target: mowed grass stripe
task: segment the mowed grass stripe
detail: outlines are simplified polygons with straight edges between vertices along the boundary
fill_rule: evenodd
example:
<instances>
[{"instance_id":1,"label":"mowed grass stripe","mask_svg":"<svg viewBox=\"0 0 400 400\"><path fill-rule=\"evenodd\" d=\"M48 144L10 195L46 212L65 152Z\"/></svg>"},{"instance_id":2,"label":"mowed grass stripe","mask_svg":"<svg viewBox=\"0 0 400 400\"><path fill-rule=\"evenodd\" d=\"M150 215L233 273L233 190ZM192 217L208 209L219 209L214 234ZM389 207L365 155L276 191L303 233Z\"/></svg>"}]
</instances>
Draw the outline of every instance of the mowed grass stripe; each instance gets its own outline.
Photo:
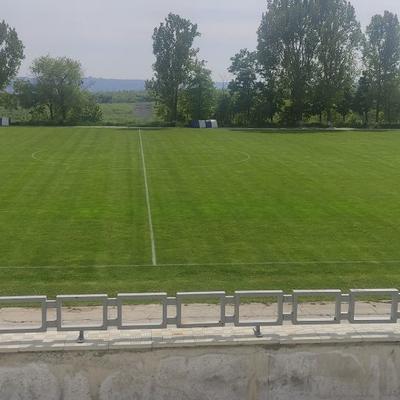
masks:
<instances>
[{"instance_id":1,"label":"mowed grass stripe","mask_svg":"<svg viewBox=\"0 0 400 400\"><path fill-rule=\"evenodd\" d=\"M366 259L399 258L399 249L393 238L399 238L398 189L398 161L399 133L384 133L284 134L227 132L194 134L181 131L170 135L160 131L147 137L149 151L153 156L148 162L153 191L153 214L156 221L159 240L158 250L163 263L208 263L271 260L299 260ZM205 169L193 168L198 162L196 150L202 151L205 140L211 153L214 146L224 146L226 163ZM239 166L230 164L233 154L238 148L251 154L249 162ZM181 155L186 152L194 156L191 163ZM377 158L385 159L385 163L374 163Z\"/></svg>"},{"instance_id":2,"label":"mowed grass stripe","mask_svg":"<svg viewBox=\"0 0 400 400\"><path fill-rule=\"evenodd\" d=\"M18 266L0 270L0 287L4 294L95 292L166 290L265 289L396 286L399 278L400 238L399 132L280 133L170 129L145 132L146 169L150 188L153 223L157 234L157 253L161 266L150 266L151 243L146 209L145 192L137 131L124 129L48 128L12 128L0 136L0 164L0 181L3 189L0 194L0 266ZM32 159L31 154L41 149L42 162Z\"/></svg>"},{"instance_id":3,"label":"mowed grass stripe","mask_svg":"<svg viewBox=\"0 0 400 400\"><path fill-rule=\"evenodd\" d=\"M112 296L118 293L141 292L161 292L165 291L172 295L181 290L193 291L216 290L225 290L229 293L239 290L281 289L289 292L294 289L324 289L339 288L345 291L355 288L400 287L399 264L389 265L322 265L318 266L305 264L296 267L280 265L266 267L254 265L240 266L207 266L199 268L198 266L187 267L171 266L167 268L156 266L147 266L135 268L128 268L64 267L48 269L17 269L1 272L0 291L1 295L47 295L52 298L59 294L94 293L107 293Z\"/></svg>"},{"instance_id":4,"label":"mowed grass stripe","mask_svg":"<svg viewBox=\"0 0 400 400\"><path fill-rule=\"evenodd\" d=\"M112 264L108 265L100 264L76 265L76 264L66 266L54 265L37 265L33 266L21 265L16 265L0 266L0 269L49 269L66 268L64 267L81 269L90 268L109 269L116 268L131 268L154 267L161 267L165 268L172 267L208 267L231 266L235 267L248 266L278 266L280 265L297 267L295 266L314 265L318 266L323 265L376 265L380 266L390 264L400 264L400 260L366 260L330 261L323 260L325 261L277 261L255 262L222 263L211 263L207 264L203 263L196 263L184 264L180 263L166 264L155 264L151 263L145 264Z\"/></svg>"},{"instance_id":5,"label":"mowed grass stripe","mask_svg":"<svg viewBox=\"0 0 400 400\"><path fill-rule=\"evenodd\" d=\"M25 152L27 163L25 168L31 172L18 178L14 175L7 179L7 170L3 169L1 174L4 191L8 196L8 202L1 205L7 211L0 214L1 221L0 256L2 263L12 261L33 265L42 265L45 259L50 264L58 263L68 265L72 263L104 263L115 257L126 262L146 262L146 252L149 242L146 231L146 217L143 196L143 183L140 174L139 154L136 133L114 131L109 133L98 130L74 129L44 129L38 135L42 135L43 142L35 144L45 151L41 155L46 162L31 160L31 152ZM122 171L115 169L122 165L130 168ZM51 140L46 134L52 130Z\"/></svg>"}]
</instances>

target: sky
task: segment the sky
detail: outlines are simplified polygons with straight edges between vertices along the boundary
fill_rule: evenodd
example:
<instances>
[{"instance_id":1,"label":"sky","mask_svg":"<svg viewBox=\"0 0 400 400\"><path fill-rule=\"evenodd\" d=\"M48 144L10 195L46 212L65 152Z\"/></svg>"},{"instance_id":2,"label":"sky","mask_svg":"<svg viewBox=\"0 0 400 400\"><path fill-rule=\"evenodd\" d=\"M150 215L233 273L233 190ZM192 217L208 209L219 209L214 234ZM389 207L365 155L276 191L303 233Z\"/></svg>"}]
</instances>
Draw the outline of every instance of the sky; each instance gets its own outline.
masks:
<instances>
[{"instance_id":1,"label":"sky","mask_svg":"<svg viewBox=\"0 0 400 400\"><path fill-rule=\"evenodd\" d=\"M254 49L256 45L256 31L259 25L262 13L266 10L266 0L100 0L0 0L0 19L5 19L8 24L15 27L25 46L26 57L20 71L19 76L30 76L29 68L34 58L42 55L67 56L81 61L86 76L123 79L146 79L152 76L151 66L154 60L152 52L152 31L171 12L176 13L198 24L202 36L195 41L195 46L200 48L200 57L206 60L215 80L220 82L229 78L227 70L230 63L230 58L242 48ZM351 0L357 11L358 17L363 26L367 25L372 15L388 10L400 14L400 0Z\"/></svg>"}]
</instances>

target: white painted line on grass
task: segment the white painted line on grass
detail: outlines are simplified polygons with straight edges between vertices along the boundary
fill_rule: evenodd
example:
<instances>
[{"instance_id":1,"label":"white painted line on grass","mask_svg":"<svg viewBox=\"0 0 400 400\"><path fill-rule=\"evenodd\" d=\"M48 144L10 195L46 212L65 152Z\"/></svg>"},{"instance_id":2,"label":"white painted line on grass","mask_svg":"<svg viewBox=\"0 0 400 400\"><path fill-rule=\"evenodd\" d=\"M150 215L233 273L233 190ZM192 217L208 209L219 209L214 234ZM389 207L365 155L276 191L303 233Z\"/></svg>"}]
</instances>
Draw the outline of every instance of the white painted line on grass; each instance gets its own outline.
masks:
<instances>
[{"instance_id":1,"label":"white painted line on grass","mask_svg":"<svg viewBox=\"0 0 400 400\"><path fill-rule=\"evenodd\" d=\"M178 263L170 264L172 263L164 264L137 264L91 265L53 265L31 266L33 265L0 266L0 269L41 269L64 268L117 268L150 267L192 267L233 266L231 267L240 266L281 266L324 265L360 265L364 264L369 265L380 265L400 264L400 260L353 260L351 261L279 261L257 262L209 263Z\"/></svg>"},{"instance_id":2,"label":"white painted line on grass","mask_svg":"<svg viewBox=\"0 0 400 400\"><path fill-rule=\"evenodd\" d=\"M142 139L141 130L139 127L139 138L141 155L142 161L144 180L145 190L145 194L147 206L148 220L150 235L151 242L152 258L152 265L155 266L157 265L156 247L155 242L155 238L153 226L150 199L148 184L147 173L143 146Z\"/></svg>"}]
</instances>

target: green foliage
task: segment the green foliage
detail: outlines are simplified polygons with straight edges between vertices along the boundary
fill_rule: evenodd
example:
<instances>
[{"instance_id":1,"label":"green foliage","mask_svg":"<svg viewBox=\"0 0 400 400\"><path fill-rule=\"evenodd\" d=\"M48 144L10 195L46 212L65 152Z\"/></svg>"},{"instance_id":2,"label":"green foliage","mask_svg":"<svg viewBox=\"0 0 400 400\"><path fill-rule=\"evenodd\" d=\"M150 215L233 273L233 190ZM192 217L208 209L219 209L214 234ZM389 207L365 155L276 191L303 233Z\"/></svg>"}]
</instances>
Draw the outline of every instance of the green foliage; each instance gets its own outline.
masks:
<instances>
[{"instance_id":1,"label":"green foliage","mask_svg":"<svg viewBox=\"0 0 400 400\"><path fill-rule=\"evenodd\" d=\"M21 79L17 79L13 84L14 94L14 98L17 99L18 103L22 108L29 109L38 106L39 100L38 96L37 87L28 80Z\"/></svg>"},{"instance_id":2,"label":"green foliage","mask_svg":"<svg viewBox=\"0 0 400 400\"><path fill-rule=\"evenodd\" d=\"M263 16L258 32L258 58L264 75L267 81L276 81L288 100L284 114L288 119L288 123L297 124L302 120L310 99L312 87L311 82L316 66L316 52L319 40L316 24L317 20L317 13L316 2L309 0L268 0L268 10Z\"/></svg>"},{"instance_id":3,"label":"green foliage","mask_svg":"<svg viewBox=\"0 0 400 400\"><path fill-rule=\"evenodd\" d=\"M108 104L113 103L113 94L110 92L100 92L98 93L94 93L93 95L96 100L99 104Z\"/></svg>"},{"instance_id":4,"label":"green foliage","mask_svg":"<svg viewBox=\"0 0 400 400\"><path fill-rule=\"evenodd\" d=\"M151 102L151 96L145 91L119 91L115 92L100 92L92 93L97 102L101 104L109 104L128 103L147 102Z\"/></svg>"},{"instance_id":5,"label":"green foliage","mask_svg":"<svg viewBox=\"0 0 400 400\"><path fill-rule=\"evenodd\" d=\"M22 43L19 39L17 33L14 28L12 28L3 20L0 24L0 90L4 89L16 75L24 58L24 47Z\"/></svg>"},{"instance_id":6,"label":"green foliage","mask_svg":"<svg viewBox=\"0 0 400 400\"><path fill-rule=\"evenodd\" d=\"M0 107L10 110L16 109L18 105L17 101L16 96L6 92L0 92Z\"/></svg>"},{"instance_id":7,"label":"green foliage","mask_svg":"<svg viewBox=\"0 0 400 400\"><path fill-rule=\"evenodd\" d=\"M332 110L342 100L348 95L344 91L348 89L352 82L354 81L356 56L361 44L362 36L360 25L356 18L354 7L346 0L320 0L316 2L317 9L315 22L318 35L318 43L316 51L315 89L317 93L316 100L327 114L328 124L332 124ZM346 106L343 102L341 106Z\"/></svg>"},{"instance_id":8,"label":"green foliage","mask_svg":"<svg viewBox=\"0 0 400 400\"><path fill-rule=\"evenodd\" d=\"M397 16L392 13L385 11L384 15L377 15L373 16L370 24L367 28L367 38L363 56L365 65L365 70L371 85L373 98L376 111L375 122L379 123L381 119L381 115L382 108L384 113L383 117L386 122L390 123L394 120L399 120L399 114L395 117L396 102L398 104L398 95L400 84L399 79L400 69L400 25Z\"/></svg>"},{"instance_id":9,"label":"green foliage","mask_svg":"<svg viewBox=\"0 0 400 400\"><path fill-rule=\"evenodd\" d=\"M150 92L156 101L158 112L167 122L176 122L178 119L178 105L180 90L181 86L187 83L194 63L194 59L198 51L192 47L195 38L200 36L196 25L178 15L170 13L163 23L157 28L155 28L153 35L153 52L156 58L154 65L153 63L154 76L152 80L146 82L146 87Z\"/></svg>"},{"instance_id":10,"label":"green foliage","mask_svg":"<svg viewBox=\"0 0 400 400\"><path fill-rule=\"evenodd\" d=\"M387 11L382 15L374 15L364 37L353 6L347 0L267 0L267 11L263 15L258 31L258 44L255 52L244 49L234 56L229 71L234 76L229 85L230 96L218 96L216 114L227 124L243 126L263 126L275 123L290 125L315 124L322 126L325 120L327 125L351 123L351 125L368 124L370 111L375 110L377 126L400 122L400 26L397 16ZM360 80L360 55L363 48L364 73Z\"/></svg>"},{"instance_id":11,"label":"green foliage","mask_svg":"<svg viewBox=\"0 0 400 400\"><path fill-rule=\"evenodd\" d=\"M10 93L4 92L0 92L0 116L6 116L10 118L12 123L17 122L24 122L29 120L30 116L27 110L18 107L18 101L16 96Z\"/></svg>"},{"instance_id":12,"label":"green foliage","mask_svg":"<svg viewBox=\"0 0 400 400\"><path fill-rule=\"evenodd\" d=\"M355 101L354 98L354 91L352 87L350 86L344 87L344 88L340 90L340 97L336 99L336 110L342 117L344 123L346 121L346 117L352 110Z\"/></svg>"},{"instance_id":13,"label":"green foliage","mask_svg":"<svg viewBox=\"0 0 400 400\"><path fill-rule=\"evenodd\" d=\"M368 76L364 73L360 78L358 84L357 90L355 95L353 109L363 116L363 122L364 126L368 126L369 120L369 113L373 105L373 100L371 83Z\"/></svg>"},{"instance_id":14,"label":"green foliage","mask_svg":"<svg viewBox=\"0 0 400 400\"><path fill-rule=\"evenodd\" d=\"M209 119L212 115L214 109L215 99L215 94L216 90L211 75L211 71L206 68L204 61L195 60L188 77L186 85L181 91L180 102L180 111L186 121L203 119Z\"/></svg>"},{"instance_id":15,"label":"green foliage","mask_svg":"<svg viewBox=\"0 0 400 400\"><path fill-rule=\"evenodd\" d=\"M306 0L268 0L268 11L263 16L258 33L258 57L261 68L261 72L268 86L274 83L275 93L281 93L286 100L282 117L288 124L299 124L307 114L316 114L321 116L324 111L331 122L333 108L340 102L344 95L343 89L351 84L355 71L355 60L362 36L360 26L356 18L354 8L346 0L318 0L314 1ZM275 107L274 112L278 111L280 107Z\"/></svg>"},{"instance_id":16,"label":"green foliage","mask_svg":"<svg viewBox=\"0 0 400 400\"><path fill-rule=\"evenodd\" d=\"M31 120L36 121L44 121L49 120L53 123L96 123L100 121L102 117L102 113L93 96L81 89L82 84L83 74L80 63L65 57L61 58L53 58L47 56L36 59L33 63L31 70L34 76L34 81L22 80L16 80L14 83L14 91L20 107L30 110Z\"/></svg>"},{"instance_id":17,"label":"green foliage","mask_svg":"<svg viewBox=\"0 0 400 400\"><path fill-rule=\"evenodd\" d=\"M217 91L216 97L216 102L215 117L217 118L219 125L223 127L226 126L231 126L232 124L234 113L234 108L233 99L231 93L224 89Z\"/></svg>"},{"instance_id":18,"label":"green foliage","mask_svg":"<svg viewBox=\"0 0 400 400\"><path fill-rule=\"evenodd\" d=\"M257 52L252 52L247 49L243 49L231 59L232 63L228 71L234 76L228 87L233 100L232 109L234 116L233 120L235 124L247 126L264 126L268 121L273 123L273 117L281 106L281 98L273 80L263 79L267 74L263 74L257 58Z\"/></svg>"},{"instance_id":19,"label":"green foliage","mask_svg":"<svg viewBox=\"0 0 400 400\"><path fill-rule=\"evenodd\" d=\"M103 116L102 110L97 102L93 96L87 92L81 92L77 102L73 105L68 119L70 122L83 123L97 123L101 121Z\"/></svg>"},{"instance_id":20,"label":"green foliage","mask_svg":"<svg viewBox=\"0 0 400 400\"><path fill-rule=\"evenodd\" d=\"M235 112L240 122L246 125L250 124L253 117L252 113L256 97L257 97L259 88L258 83L256 52L251 52L247 49L243 49L231 59L232 63L228 71L235 77L229 84L229 89L234 99Z\"/></svg>"},{"instance_id":21,"label":"green foliage","mask_svg":"<svg viewBox=\"0 0 400 400\"><path fill-rule=\"evenodd\" d=\"M71 59L63 57L61 58L52 58L48 56L38 58L34 61L31 69L36 81L33 85L36 93L36 97L38 105L47 105L51 121L66 122L69 113L80 99L83 74L80 63Z\"/></svg>"}]
</instances>

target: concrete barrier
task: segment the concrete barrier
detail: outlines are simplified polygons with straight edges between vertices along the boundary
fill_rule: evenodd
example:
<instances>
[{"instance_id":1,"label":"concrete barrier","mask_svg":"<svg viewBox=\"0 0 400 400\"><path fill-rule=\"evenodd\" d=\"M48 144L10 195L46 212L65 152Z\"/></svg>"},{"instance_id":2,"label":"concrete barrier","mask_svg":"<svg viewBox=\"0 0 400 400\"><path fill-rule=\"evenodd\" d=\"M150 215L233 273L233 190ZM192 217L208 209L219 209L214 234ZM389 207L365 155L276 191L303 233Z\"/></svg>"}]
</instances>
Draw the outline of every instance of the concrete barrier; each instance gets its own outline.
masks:
<instances>
[{"instance_id":1,"label":"concrete barrier","mask_svg":"<svg viewBox=\"0 0 400 400\"><path fill-rule=\"evenodd\" d=\"M374 343L284 345L219 346L160 349L154 350L79 351L14 353L3 353L0 357L0 400L160 400L304 400L322 399L343 400L378 400L398 399L400 395L400 349L395 343Z\"/></svg>"}]
</instances>

